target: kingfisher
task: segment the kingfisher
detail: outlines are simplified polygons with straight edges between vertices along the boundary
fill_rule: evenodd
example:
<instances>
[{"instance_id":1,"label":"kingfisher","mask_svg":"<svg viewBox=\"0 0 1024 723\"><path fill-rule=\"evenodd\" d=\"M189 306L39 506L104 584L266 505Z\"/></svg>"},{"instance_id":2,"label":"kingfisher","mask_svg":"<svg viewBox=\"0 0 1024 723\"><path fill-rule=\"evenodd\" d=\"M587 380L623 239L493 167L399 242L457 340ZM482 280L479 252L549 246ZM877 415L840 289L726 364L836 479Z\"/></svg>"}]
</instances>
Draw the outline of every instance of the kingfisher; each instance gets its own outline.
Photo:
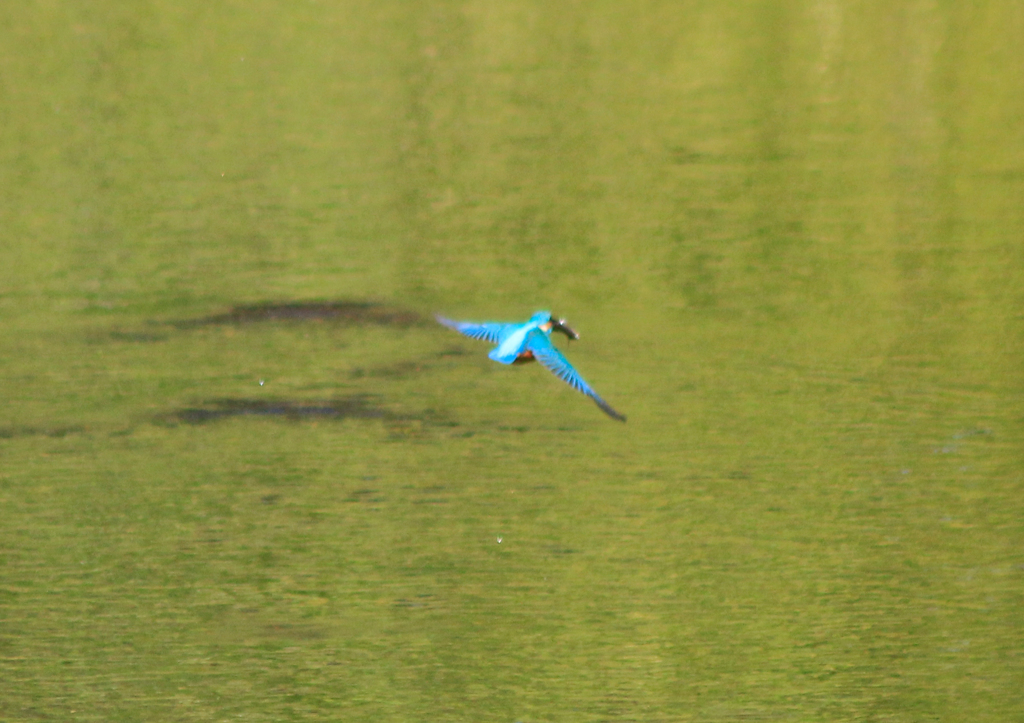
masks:
<instances>
[{"instance_id":1,"label":"kingfisher","mask_svg":"<svg viewBox=\"0 0 1024 723\"><path fill-rule=\"evenodd\" d=\"M568 325L564 319L556 318L547 310L537 312L525 323L475 322L454 321L439 315L435 317L438 322L471 338L487 341L497 346L489 353L489 358L503 364L517 364L538 361L560 379L594 400L598 407L613 419L624 422L627 418L615 410L596 393L579 374L562 353L557 350L550 340L551 332L560 332L570 340L579 340L579 334Z\"/></svg>"}]
</instances>

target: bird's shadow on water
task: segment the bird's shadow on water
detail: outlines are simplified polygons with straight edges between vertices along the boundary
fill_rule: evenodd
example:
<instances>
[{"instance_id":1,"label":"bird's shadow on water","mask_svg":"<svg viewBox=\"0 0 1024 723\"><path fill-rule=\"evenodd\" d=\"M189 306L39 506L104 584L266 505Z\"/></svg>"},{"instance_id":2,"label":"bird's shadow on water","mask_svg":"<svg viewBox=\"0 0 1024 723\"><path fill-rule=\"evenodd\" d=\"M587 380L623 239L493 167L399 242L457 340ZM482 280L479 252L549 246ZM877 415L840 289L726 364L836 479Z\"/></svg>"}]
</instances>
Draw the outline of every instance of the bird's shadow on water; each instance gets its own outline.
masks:
<instances>
[{"instance_id":1,"label":"bird's shadow on water","mask_svg":"<svg viewBox=\"0 0 1024 723\"><path fill-rule=\"evenodd\" d=\"M235 305L216 313L190 318L150 320L143 329L115 328L101 336L91 338L91 342L159 343L170 339L176 332L218 326L243 326L266 323L303 325L309 323L328 323L342 327L373 326L400 329L435 326L434 321L415 311L377 301L351 299L302 301L273 301ZM228 397L210 398L149 416L147 421L162 426L199 426L233 418L272 418L292 422L311 420L380 420L397 436L404 437L409 430L431 427L458 427L459 423L432 408L417 412L399 411L382 403L376 394L353 394L319 399ZM438 360L468 354L462 347L451 345L436 353L433 359L402 360L375 367L355 367L348 375L355 380L370 378L396 380L419 376L434 368ZM81 425L60 425L50 428L20 427L0 428L0 439L39 435L58 437L90 431ZM509 427L498 422L483 425L504 432L527 432L529 427ZM118 433L130 434L133 427Z\"/></svg>"},{"instance_id":2,"label":"bird's shadow on water","mask_svg":"<svg viewBox=\"0 0 1024 723\"><path fill-rule=\"evenodd\" d=\"M326 399L243 398L220 398L207 400L160 415L155 419L158 423L200 425L235 417L263 417L276 418L294 422L319 419L338 421L348 419L383 421L393 432L416 425L449 427L458 425L432 409L416 413L400 412L383 405L375 394L354 394ZM177 329L185 330L218 325L241 326L266 322L293 324L324 322L344 326L375 326L403 329L421 326L432 326L433 322L415 311L374 301L342 300L291 302L266 302L233 306L226 311L192 319L182 319L165 322ZM432 364L422 361L401 361L379 367L354 369L349 375L353 378L370 377L398 379L416 375L429 369Z\"/></svg>"},{"instance_id":3,"label":"bird's shadow on water","mask_svg":"<svg viewBox=\"0 0 1024 723\"><path fill-rule=\"evenodd\" d=\"M417 312L373 301L347 300L327 301L279 302L263 302L255 304L236 305L226 311L198 318L173 320L166 322L178 329L188 329L213 325L240 325L264 322L293 322L328 321L343 325L369 325L405 328L428 325L428 320Z\"/></svg>"},{"instance_id":4,"label":"bird's shadow on water","mask_svg":"<svg viewBox=\"0 0 1024 723\"><path fill-rule=\"evenodd\" d=\"M341 327L384 327L398 330L433 326L434 322L416 311L374 300L336 299L304 301L272 301L235 305L218 312L193 318L151 319L139 327L118 327L86 337L86 342L93 344L156 344L170 340L176 333L216 326L244 326L268 323L301 326L311 323L325 323ZM135 419L161 426L203 425L233 418L271 418L291 422L314 420L379 420L394 436L405 437L428 427L454 427L459 425L442 412L432 409L409 411L384 404L378 395L357 393L326 398L217 397L199 401ZM412 377L428 372L436 365L432 359L397 361L374 367L357 367L348 374L352 379L369 378L395 380ZM95 426L55 423L48 425L18 425L0 426L0 441L35 436L58 438L99 431ZM450 347L436 354L437 358L462 354L461 350ZM133 433L135 422L111 434L117 437Z\"/></svg>"},{"instance_id":5,"label":"bird's shadow on water","mask_svg":"<svg viewBox=\"0 0 1024 723\"><path fill-rule=\"evenodd\" d=\"M320 418L335 419L404 419L412 417L395 413L379 405L368 395L351 395L351 396L322 400L294 400L275 398L258 399L250 398L225 398L206 400L159 415L155 418L157 422L170 425L178 424L201 425L232 417L277 417L295 421Z\"/></svg>"},{"instance_id":6,"label":"bird's shadow on water","mask_svg":"<svg viewBox=\"0 0 1024 723\"><path fill-rule=\"evenodd\" d=\"M360 420L380 420L393 438L405 438L431 427L440 428L455 427L459 424L436 410L429 409L416 413L397 411L381 404L375 395L355 394L346 396L315 400L275 398L222 398L206 400L156 415L150 420L157 425L174 427L180 425L199 426L233 418L273 418L291 422L313 421L318 420L339 421L351 419Z\"/></svg>"},{"instance_id":7,"label":"bird's shadow on water","mask_svg":"<svg viewBox=\"0 0 1024 723\"><path fill-rule=\"evenodd\" d=\"M267 322L300 324L311 322L329 323L339 326L378 326L402 329L432 325L432 321L414 311L376 301L344 299L340 300L274 301L235 305L223 311L193 318L151 320L145 323L145 328L116 328L92 340L96 342L111 341L126 343L159 343L170 339L168 328L184 331L214 326L245 326Z\"/></svg>"},{"instance_id":8,"label":"bird's shadow on water","mask_svg":"<svg viewBox=\"0 0 1024 723\"><path fill-rule=\"evenodd\" d=\"M43 436L51 438L63 438L68 436L82 433L86 431L86 427L79 424L72 425L59 425L50 427L28 426L14 426L0 427L0 440L4 440L38 436Z\"/></svg>"}]
</instances>

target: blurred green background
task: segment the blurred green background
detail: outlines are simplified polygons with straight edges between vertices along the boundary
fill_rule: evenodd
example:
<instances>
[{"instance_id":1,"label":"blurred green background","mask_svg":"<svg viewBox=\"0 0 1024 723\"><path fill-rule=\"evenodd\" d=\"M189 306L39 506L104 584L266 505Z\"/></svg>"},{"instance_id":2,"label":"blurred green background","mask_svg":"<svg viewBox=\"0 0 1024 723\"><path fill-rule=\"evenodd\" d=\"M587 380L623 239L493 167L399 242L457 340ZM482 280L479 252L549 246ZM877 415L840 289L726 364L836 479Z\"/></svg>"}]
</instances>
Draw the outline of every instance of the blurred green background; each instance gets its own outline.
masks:
<instances>
[{"instance_id":1,"label":"blurred green background","mask_svg":"<svg viewBox=\"0 0 1024 723\"><path fill-rule=\"evenodd\" d=\"M0 6L0 720L678 721L1020 721L1024 696L1024 6L1014 2L841 3L834 0L723 2L211 2L41 0ZM487 347L434 324L430 315L517 321L544 307L566 317L583 336L568 353L584 377L630 421L622 426L536 365L507 369L486 359Z\"/></svg>"}]
</instances>

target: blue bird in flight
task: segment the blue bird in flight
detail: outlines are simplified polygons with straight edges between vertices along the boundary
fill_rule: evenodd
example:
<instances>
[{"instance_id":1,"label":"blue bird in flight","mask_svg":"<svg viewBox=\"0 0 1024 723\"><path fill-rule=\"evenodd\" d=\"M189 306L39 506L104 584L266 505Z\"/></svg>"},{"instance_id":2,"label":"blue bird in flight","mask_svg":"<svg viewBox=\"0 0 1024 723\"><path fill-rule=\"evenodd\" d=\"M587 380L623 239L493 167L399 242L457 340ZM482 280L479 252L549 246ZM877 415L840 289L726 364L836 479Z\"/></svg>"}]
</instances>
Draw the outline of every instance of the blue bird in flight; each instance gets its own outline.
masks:
<instances>
[{"instance_id":1,"label":"blue bird in flight","mask_svg":"<svg viewBox=\"0 0 1024 723\"><path fill-rule=\"evenodd\" d=\"M471 338L487 341L497 346L488 354L492 360L505 364L514 364L538 361L560 379L591 398L608 416L625 423L626 417L615 410L596 393L579 374L562 353L555 348L550 339L552 332L557 331L564 334L571 340L579 339L579 335L561 319L557 319L548 311L538 311L525 323L467 322L454 321L441 316L435 316L440 323Z\"/></svg>"}]
</instances>

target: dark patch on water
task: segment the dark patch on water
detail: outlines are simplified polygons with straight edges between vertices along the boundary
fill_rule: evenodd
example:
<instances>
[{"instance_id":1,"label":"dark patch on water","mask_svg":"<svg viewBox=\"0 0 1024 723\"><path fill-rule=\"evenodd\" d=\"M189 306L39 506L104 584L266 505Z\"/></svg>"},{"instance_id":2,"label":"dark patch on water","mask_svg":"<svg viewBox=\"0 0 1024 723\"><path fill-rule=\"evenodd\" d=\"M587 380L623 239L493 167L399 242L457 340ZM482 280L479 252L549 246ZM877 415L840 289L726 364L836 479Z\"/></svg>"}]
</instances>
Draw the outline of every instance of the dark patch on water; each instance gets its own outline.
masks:
<instances>
[{"instance_id":1,"label":"dark patch on water","mask_svg":"<svg viewBox=\"0 0 1024 723\"><path fill-rule=\"evenodd\" d=\"M696 163L702 160L702 154L689 147L681 146L669 146L667 152L672 163L684 165Z\"/></svg>"},{"instance_id":2,"label":"dark patch on water","mask_svg":"<svg viewBox=\"0 0 1024 723\"><path fill-rule=\"evenodd\" d=\"M110 331L108 337L113 341L133 343L149 343L165 341L169 338L166 334L146 332L142 332L118 330Z\"/></svg>"},{"instance_id":3,"label":"dark patch on water","mask_svg":"<svg viewBox=\"0 0 1024 723\"><path fill-rule=\"evenodd\" d=\"M422 498L412 500L412 504L417 505L442 505L449 504L449 500L445 498Z\"/></svg>"},{"instance_id":4,"label":"dark patch on water","mask_svg":"<svg viewBox=\"0 0 1024 723\"><path fill-rule=\"evenodd\" d=\"M147 330L117 329L93 336L90 340L95 343L110 341L126 343L152 343L165 341L170 337L158 329L167 325L183 330L214 325L241 325L264 322L328 322L346 326L369 325L403 328L428 325L433 323L416 312L376 302L347 300L335 301L285 302L269 302L235 306L224 312L198 318L147 322L152 328ZM450 347L439 355L447 356L465 353Z\"/></svg>"},{"instance_id":5,"label":"dark patch on water","mask_svg":"<svg viewBox=\"0 0 1024 723\"><path fill-rule=\"evenodd\" d=\"M294 421L298 420L322 418L335 419L374 419L399 420L409 418L390 411L374 403L368 395L353 395L353 396L323 400L307 400L228 398L208 400L191 407L186 407L161 416L157 420L164 423L180 423L199 425L231 417L250 416L280 417Z\"/></svg>"},{"instance_id":6,"label":"dark patch on water","mask_svg":"<svg viewBox=\"0 0 1024 723\"><path fill-rule=\"evenodd\" d=\"M290 421L297 421L321 419L334 420L353 419L380 420L386 423L396 438L405 438L422 432L427 427L455 427L459 424L431 408L415 414L397 412L386 408L377 403L372 395L354 395L323 400L308 400L233 398L212 399L159 415L153 421L160 424L173 426L179 424L200 425L228 418L249 416L281 418Z\"/></svg>"},{"instance_id":7,"label":"dark patch on water","mask_svg":"<svg viewBox=\"0 0 1024 723\"><path fill-rule=\"evenodd\" d=\"M400 598L393 601L395 607L411 609L422 609L434 607L433 594L417 594L413 599L405 598Z\"/></svg>"},{"instance_id":8,"label":"dark patch on water","mask_svg":"<svg viewBox=\"0 0 1024 723\"><path fill-rule=\"evenodd\" d=\"M210 325L237 325L271 321L295 322L326 321L348 325L373 325L406 328L427 323L424 317L415 312L375 302L344 300L340 301L270 302L236 306L225 312L195 319L188 319L171 322L176 328L187 329Z\"/></svg>"},{"instance_id":9,"label":"dark patch on water","mask_svg":"<svg viewBox=\"0 0 1024 723\"><path fill-rule=\"evenodd\" d=\"M85 427L78 425L72 425L68 426L44 427L30 427L26 426L16 427L0 427L0 439L11 439L36 436L44 436L52 438L62 438L72 434L84 433Z\"/></svg>"},{"instance_id":10,"label":"dark patch on water","mask_svg":"<svg viewBox=\"0 0 1024 723\"><path fill-rule=\"evenodd\" d=\"M428 370L431 365L417 361L400 361L388 365L384 365L367 369L360 367L355 368L350 371L350 377L354 379L369 377L391 379L402 379L410 377Z\"/></svg>"},{"instance_id":11,"label":"dark patch on water","mask_svg":"<svg viewBox=\"0 0 1024 723\"><path fill-rule=\"evenodd\" d=\"M373 503L385 501L385 498L379 494L379 490L365 488L352 491L344 501L352 503Z\"/></svg>"},{"instance_id":12,"label":"dark patch on water","mask_svg":"<svg viewBox=\"0 0 1024 723\"><path fill-rule=\"evenodd\" d=\"M287 623L273 623L264 625L262 629L264 636L271 638L277 638L297 640L321 640L327 638L327 633L323 630L317 627L310 625L299 625Z\"/></svg>"}]
</instances>

